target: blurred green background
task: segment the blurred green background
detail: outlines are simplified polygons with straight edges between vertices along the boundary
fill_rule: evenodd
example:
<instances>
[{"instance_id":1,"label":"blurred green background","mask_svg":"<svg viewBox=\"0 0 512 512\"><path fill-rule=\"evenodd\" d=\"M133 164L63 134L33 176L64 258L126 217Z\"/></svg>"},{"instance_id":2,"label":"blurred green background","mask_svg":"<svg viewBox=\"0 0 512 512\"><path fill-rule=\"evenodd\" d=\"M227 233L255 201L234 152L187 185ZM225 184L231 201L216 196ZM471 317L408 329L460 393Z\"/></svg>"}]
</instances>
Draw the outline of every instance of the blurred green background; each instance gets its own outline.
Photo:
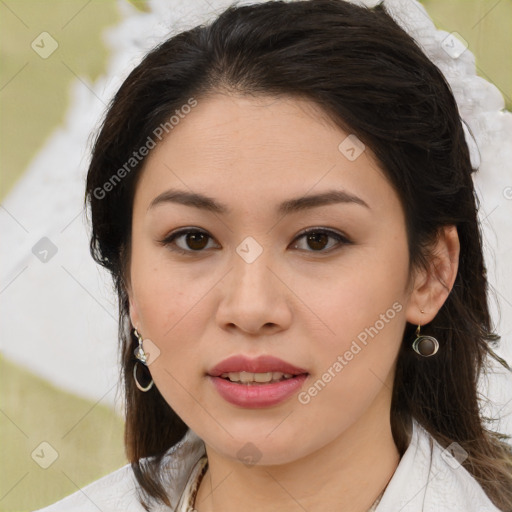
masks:
<instances>
[{"instance_id":1,"label":"blurred green background","mask_svg":"<svg viewBox=\"0 0 512 512\"><path fill-rule=\"evenodd\" d=\"M63 118L69 103L70 84L79 77L86 83L92 83L105 69L107 54L101 36L103 29L121 20L115 0L0 0L0 201L2 201ZM0 398L0 511L31 511L54 502L127 463L123 445L123 422L107 407L84 400L56 388L0 356L1 393ZM504 95L508 109L512 110L512 0L426 0L422 2L438 27L449 32L458 32L469 44L469 48L475 55L479 74L496 85ZM52 432L67 432L76 424L60 445L59 461L45 470L34 463L31 456L33 449ZM59 42L58 52L46 60L41 59L31 48L31 42L43 31L50 32ZM131 1L137 9L147 10L146 1Z\"/></svg>"}]
</instances>

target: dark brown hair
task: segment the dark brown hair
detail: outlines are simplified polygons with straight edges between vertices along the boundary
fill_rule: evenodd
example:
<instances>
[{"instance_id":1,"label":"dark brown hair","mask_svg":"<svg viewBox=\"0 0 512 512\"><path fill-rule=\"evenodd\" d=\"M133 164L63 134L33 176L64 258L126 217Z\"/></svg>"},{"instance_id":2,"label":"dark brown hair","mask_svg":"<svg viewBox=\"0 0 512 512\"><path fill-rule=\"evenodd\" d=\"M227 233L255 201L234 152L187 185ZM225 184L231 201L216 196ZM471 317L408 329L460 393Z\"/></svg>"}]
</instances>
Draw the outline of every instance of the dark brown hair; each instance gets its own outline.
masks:
<instances>
[{"instance_id":1,"label":"dark brown hair","mask_svg":"<svg viewBox=\"0 0 512 512\"><path fill-rule=\"evenodd\" d=\"M170 504L158 470L164 453L181 439L188 428L162 397L155 385L148 393L139 392L132 377L137 342L131 330L126 285L128 280L133 193L145 159L127 168L126 163L170 117L193 97L199 102L214 93L294 97L312 100L340 129L357 135L373 152L401 200L405 214L411 268L427 267L430 247L442 226L456 225L460 242L459 268L452 291L435 318L421 332L438 338L442 350L432 358L421 358L410 348L415 326L407 323L397 363L391 409L393 439L402 455L407 447L406 427L412 416L445 447L456 441L469 453L463 465L477 480L494 503L503 511L512 511L512 453L505 436L486 428L480 408L484 399L477 391L477 381L490 362L489 355L509 368L493 351L500 338L493 331L486 297L488 286L482 253L480 226L477 220L478 201L474 191L469 154L454 96L439 69L428 59L411 37L394 22L381 5L371 9L338 0L309 0L292 2L275 1L247 6L232 5L214 21L173 36L150 52L126 79L112 101L95 142L87 180L86 195L92 220L91 255L112 273L119 298L119 331L122 372L126 401L125 443L127 456L145 497Z\"/></svg>"}]
</instances>

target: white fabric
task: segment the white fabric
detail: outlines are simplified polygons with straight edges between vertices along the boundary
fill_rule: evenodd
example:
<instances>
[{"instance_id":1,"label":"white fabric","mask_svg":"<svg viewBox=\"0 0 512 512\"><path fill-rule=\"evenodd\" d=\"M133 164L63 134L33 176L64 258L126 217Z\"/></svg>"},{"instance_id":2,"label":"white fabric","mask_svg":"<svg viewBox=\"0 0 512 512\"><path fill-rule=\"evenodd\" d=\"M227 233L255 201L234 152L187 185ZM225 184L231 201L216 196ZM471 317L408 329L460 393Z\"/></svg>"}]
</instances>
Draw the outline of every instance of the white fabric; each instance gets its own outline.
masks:
<instances>
[{"instance_id":1,"label":"white fabric","mask_svg":"<svg viewBox=\"0 0 512 512\"><path fill-rule=\"evenodd\" d=\"M463 126L470 152L473 169L480 169L480 174L490 174L497 171L493 168L500 163L509 169L512 158L512 145L509 140L512 135L512 114L504 110L505 102L501 93L495 85L476 74L475 56L467 47L467 42L463 40L461 35L455 32L451 33L437 29L424 6L415 0L383 0L383 5L398 24L411 35L424 52L442 72L450 86L456 100L461 118L466 122ZM370 6L376 3L371 0L366 0L362 3ZM472 130L470 135L467 125Z\"/></svg>"},{"instance_id":2,"label":"white fabric","mask_svg":"<svg viewBox=\"0 0 512 512\"><path fill-rule=\"evenodd\" d=\"M443 449L417 421L413 420L413 430L410 443L384 493L375 512L501 512L493 504L473 477L448 451ZM146 512L136 497L136 482L129 464L69 496L36 512L130 512ZM172 504L175 508L189 480L196 477L192 472L198 461L205 453L204 442L190 429L181 442L171 449L165 457L165 476ZM151 512L168 512L172 510L165 506L153 506Z\"/></svg>"}]
</instances>

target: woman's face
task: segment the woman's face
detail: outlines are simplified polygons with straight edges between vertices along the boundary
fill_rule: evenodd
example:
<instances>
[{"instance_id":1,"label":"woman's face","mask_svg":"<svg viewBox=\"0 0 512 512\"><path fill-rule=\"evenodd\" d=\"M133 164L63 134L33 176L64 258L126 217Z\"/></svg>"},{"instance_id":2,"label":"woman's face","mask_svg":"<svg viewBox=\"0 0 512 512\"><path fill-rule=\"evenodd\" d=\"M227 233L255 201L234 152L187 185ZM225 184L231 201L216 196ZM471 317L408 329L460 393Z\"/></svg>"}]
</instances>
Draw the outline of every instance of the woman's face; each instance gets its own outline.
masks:
<instances>
[{"instance_id":1,"label":"woman's face","mask_svg":"<svg viewBox=\"0 0 512 512\"><path fill-rule=\"evenodd\" d=\"M230 458L272 464L287 463L313 453L370 418L381 417L388 421L395 362L409 312L408 253L404 217L399 199L369 151L328 122L311 103L298 100L217 95L200 101L148 155L134 198L129 296L131 321L144 338L151 375L160 393L186 424L216 452ZM217 366L232 356L242 356L226 366ZM291 367L261 356L277 357ZM209 199L190 198L193 193Z\"/></svg>"}]
</instances>

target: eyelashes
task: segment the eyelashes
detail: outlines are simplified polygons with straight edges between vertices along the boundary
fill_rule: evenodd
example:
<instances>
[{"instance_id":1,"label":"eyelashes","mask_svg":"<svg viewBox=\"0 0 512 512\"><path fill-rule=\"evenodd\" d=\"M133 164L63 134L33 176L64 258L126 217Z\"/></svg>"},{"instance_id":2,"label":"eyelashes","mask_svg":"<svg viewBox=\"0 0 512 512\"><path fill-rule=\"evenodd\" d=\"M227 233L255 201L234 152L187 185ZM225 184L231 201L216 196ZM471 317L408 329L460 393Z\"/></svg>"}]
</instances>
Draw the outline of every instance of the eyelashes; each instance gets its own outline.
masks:
<instances>
[{"instance_id":1,"label":"eyelashes","mask_svg":"<svg viewBox=\"0 0 512 512\"><path fill-rule=\"evenodd\" d=\"M175 240L182 238L189 235L193 235L200 240L202 236L202 238L212 238L207 232L197 229L186 229L182 229L170 234L170 235L160 242L164 246L173 251L182 254L186 254L204 252L204 249L196 249L186 250L176 245Z\"/></svg>"},{"instance_id":2,"label":"eyelashes","mask_svg":"<svg viewBox=\"0 0 512 512\"><path fill-rule=\"evenodd\" d=\"M213 240L213 238L205 231L195 228L186 228L175 231L159 242L159 244L174 252L185 255L195 256L205 252L208 247L203 242L208 239ZM327 254L346 245L354 243L345 235L326 228L310 228L300 233L299 233L292 243L292 248L297 248L297 240L305 239L307 244L311 243L317 246L323 246L324 241L333 239L337 242L327 250L317 250L297 249L309 253ZM184 239L185 245L192 244L192 249L186 249L176 244L176 240Z\"/></svg>"}]
</instances>

